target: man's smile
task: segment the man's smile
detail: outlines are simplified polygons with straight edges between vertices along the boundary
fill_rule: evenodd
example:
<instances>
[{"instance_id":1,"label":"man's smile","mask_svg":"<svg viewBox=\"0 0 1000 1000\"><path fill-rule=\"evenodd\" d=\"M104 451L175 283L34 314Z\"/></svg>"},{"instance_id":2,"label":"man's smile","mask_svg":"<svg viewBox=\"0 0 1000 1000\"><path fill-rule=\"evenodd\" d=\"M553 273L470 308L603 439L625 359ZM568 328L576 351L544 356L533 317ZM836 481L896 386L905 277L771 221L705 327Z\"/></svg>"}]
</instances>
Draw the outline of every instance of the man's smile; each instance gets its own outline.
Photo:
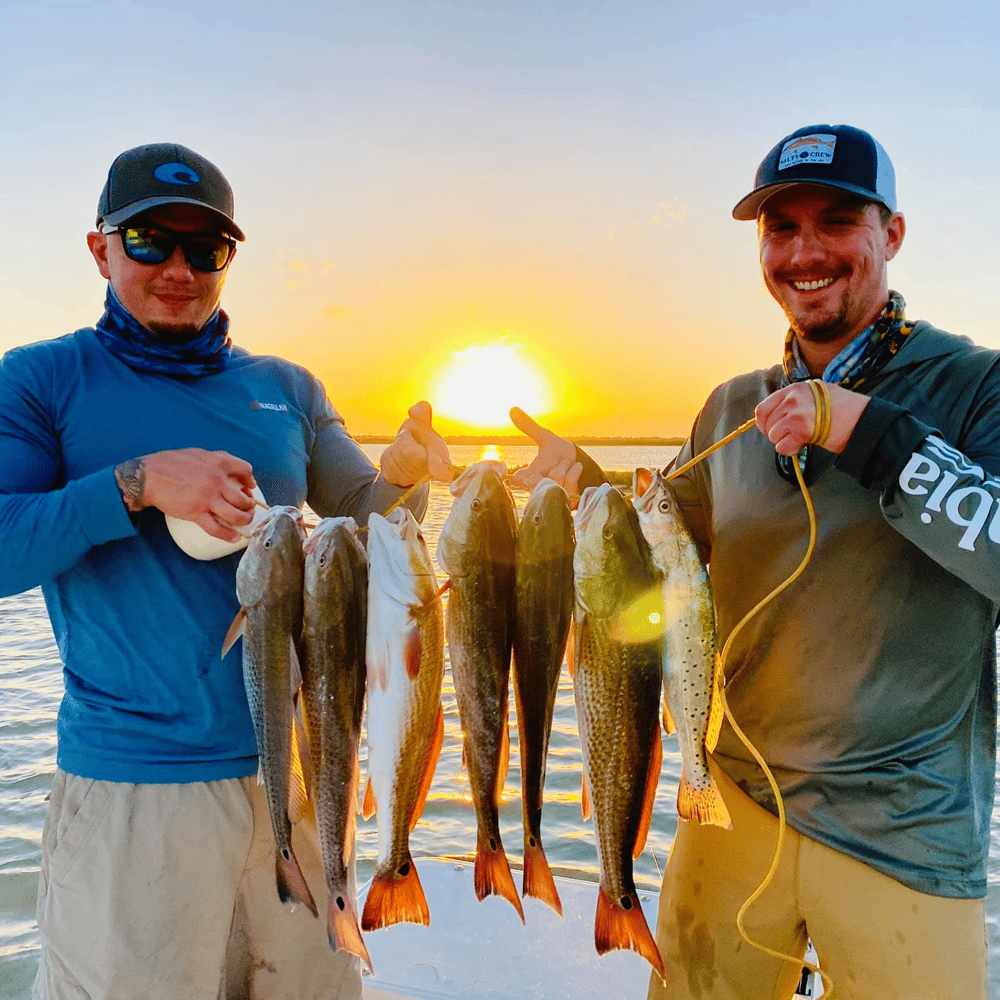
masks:
<instances>
[{"instance_id":1,"label":"man's smile","mask_svg":"<svg viewBox=\"0 0 1000 1000\"><path fill-rule=\"evenodd\" d=\"M822 279L806 280L791 280L790 282L794 288L800 291L809 291L824 288L833 283L836 279L834 276Z\"/></svg>"}]
</instances>

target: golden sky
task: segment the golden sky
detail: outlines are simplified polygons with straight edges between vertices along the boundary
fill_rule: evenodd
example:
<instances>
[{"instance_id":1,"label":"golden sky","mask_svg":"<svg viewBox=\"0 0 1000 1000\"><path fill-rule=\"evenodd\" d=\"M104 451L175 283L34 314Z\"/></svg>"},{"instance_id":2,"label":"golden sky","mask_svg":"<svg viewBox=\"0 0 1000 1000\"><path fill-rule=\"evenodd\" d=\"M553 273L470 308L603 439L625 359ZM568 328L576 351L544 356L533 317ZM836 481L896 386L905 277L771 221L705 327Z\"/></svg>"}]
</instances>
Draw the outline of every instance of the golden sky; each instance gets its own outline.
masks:
<instances>
[{"instance_id":1,"label":"golden sky","mask_svg":"<svg viewBox=\"0 0 1000 1000\"><path fill-rule=\"evenodd\" d=\"M908 234L889 276L908 301L908 313L1000 349L993 295L1000 269L996 68L1000 17L995 6L969 2L933 8L855 2L811 7L807 18L788 18L786 4L533 4L441 1L418 5L245 4L214 8L179 1L167 23L153 6L120 3L64 5L54 20L44 4L4 4L0 34L1 123L7 151L0 168L8 252L0 263L0 348L59 335L97 320L105 291L84 243L108 166L120 150L146 142L180 141L216 162L234 185L237 218L248 236L231 267L223 299L235 343L256 352L282 355L316 372L354 433L392 433L416 399L435 400L440 373L460 354L500 343L544 376L552 403L536 416L569 435L684 435L712 387L740 372L773 365L780 357L786 323L761 283L753 226L729 217L769 147L800 125L845 121L871 130L893 157ZM127 80L117 53L130 53L154 31L171 71ZM498 364L493 385L480 373L482 399L532 409L535 400L516 397L513 377ZM915 73L887 69L886 46L896 55L934 50ZM441 413L442 431L469 430Z\"/></svg>"}]
</instances>

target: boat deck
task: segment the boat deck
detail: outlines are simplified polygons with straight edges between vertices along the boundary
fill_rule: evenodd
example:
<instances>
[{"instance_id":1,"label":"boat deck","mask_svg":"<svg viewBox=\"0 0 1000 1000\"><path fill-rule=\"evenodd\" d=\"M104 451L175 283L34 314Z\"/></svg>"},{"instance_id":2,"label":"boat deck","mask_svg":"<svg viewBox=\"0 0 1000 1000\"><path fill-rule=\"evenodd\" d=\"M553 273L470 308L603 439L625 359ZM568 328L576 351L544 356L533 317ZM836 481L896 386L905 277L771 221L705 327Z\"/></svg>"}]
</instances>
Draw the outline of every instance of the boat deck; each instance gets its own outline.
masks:
<instances>
[{"instance_id":1,"label":"boat deck","mask_svg":"<svg viewBox=\"0 0 1000 1000\"><path fill-rule=\"evenodd\" d=\"M634 952L618 951L599 957L594 946L594 920L597 896L596 882L555 876L565 915L561 918L546 905L532 898L524 898L525 925L507 901L490 895L481 904L475 897L471 862L418 858L416 862L431 914L431 927L403 923L364 936L376 973L364 980L364 1000L573 1000L610 997L644 1000L651 966ZM650 927L655 927L659 893L640 890L642 906ZM515 872L515 882L520 888L521 872Z\"/></svg>"}]
</instances>

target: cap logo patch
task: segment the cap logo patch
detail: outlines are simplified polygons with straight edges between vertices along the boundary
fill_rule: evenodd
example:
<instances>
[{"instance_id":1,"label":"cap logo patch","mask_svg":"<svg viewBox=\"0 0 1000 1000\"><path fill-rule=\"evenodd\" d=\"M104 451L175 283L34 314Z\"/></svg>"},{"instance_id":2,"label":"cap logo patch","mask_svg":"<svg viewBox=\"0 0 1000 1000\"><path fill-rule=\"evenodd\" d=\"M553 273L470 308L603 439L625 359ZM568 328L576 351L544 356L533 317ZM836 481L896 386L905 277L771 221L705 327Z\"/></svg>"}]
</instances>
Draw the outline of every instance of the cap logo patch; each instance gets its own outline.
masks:
<instances>
[{"instance_id":1,"label":"cap logo patch","mask_svg":"<svg viewBox=\"0 0 1000 1000\"><path fill-rule=\"evenodd\" d=\"M177 162L170 162L157 167L153 175L157 179L164 182L184 186L198 184L201 178L187 165Z\"/></svg>"},{"instance_id":2,"label":"cap logo patch","mask_svg":"<svg viewBox=\"0 0 1000 1000\"><path fill-rule=\"evenodd\" d=\"M786 142L782 148L777 169L782 170L792 167L810 164L828 164L832 163L837 136L829 134L813 134L794 138Z\"/></svg>"}]
</instances>

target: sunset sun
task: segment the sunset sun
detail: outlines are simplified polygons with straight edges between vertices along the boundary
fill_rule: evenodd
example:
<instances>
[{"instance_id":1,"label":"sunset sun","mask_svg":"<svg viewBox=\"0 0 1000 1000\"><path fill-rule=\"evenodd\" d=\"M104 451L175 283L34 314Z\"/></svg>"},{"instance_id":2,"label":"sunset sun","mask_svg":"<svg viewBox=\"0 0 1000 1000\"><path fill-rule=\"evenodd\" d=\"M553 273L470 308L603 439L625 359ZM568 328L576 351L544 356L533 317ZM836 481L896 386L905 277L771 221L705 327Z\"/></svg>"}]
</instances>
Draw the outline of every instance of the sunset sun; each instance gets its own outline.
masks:
<instances>
[{"instance_id":1,"label":"sunset sun","mask_svg":"<svg viewBox=\"0 0 1000 1000\"><path fill-rule=\"evenodd\" d=\"M552 393L546 380L534 362L525 356L522 345L503 339L481 345L475 345L454 353L435 379L433 399L435 410L443 415L477 429L496 428L508 425L508 410L515 405L533 414L544 413L552 407Z\"/></svg>"}]
</instances>

